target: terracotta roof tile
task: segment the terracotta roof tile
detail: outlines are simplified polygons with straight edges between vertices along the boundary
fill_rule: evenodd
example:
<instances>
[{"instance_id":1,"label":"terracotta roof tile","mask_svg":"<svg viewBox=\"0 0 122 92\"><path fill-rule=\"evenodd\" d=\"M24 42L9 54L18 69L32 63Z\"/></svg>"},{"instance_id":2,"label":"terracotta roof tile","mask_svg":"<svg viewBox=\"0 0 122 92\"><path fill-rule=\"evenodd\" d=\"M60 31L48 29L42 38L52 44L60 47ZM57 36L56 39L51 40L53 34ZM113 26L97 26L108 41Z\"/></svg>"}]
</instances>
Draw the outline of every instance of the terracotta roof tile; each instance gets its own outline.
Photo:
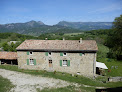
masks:
<instances>
[{"instance_id":1,"label":"terracotta roof tile","mask_svg":"<svg viewBox=\"0 0 122 92\"><path fill-rule=\"evenodd\" d=\"M82 43L79 43L79 40L25 40L25 41L15 49L20 50L24 50L22 49L27 50L29 49L34 50L62 50L60 51L65 50L70 50L68 51L73 50L93 50L97 51L98 50L97 45L95 40L82 40Z\"/></svg>"},{"instance_id":2,"label":"terracotta roof tile","mask_svg":"<svg viewBox=\"0 0 122 92\"><path fill-rule=\"evenodd\" d=\"M0 52L0 59L11 59L9 60L17 59L17 53L15 52Z\"/></svg>"}]
</instances>

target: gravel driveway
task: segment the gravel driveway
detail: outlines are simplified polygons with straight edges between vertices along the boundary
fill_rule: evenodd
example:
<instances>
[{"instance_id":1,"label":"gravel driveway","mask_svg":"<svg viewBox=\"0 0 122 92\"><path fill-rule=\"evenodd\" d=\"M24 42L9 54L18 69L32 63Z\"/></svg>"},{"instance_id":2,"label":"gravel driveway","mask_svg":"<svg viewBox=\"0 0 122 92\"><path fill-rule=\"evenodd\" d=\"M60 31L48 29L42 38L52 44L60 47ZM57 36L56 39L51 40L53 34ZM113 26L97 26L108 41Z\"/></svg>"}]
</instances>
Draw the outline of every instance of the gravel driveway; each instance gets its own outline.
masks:
<instances>
[{"instance_id":1,"label":"gravel driveway","mask_svg":"<svg viewBox=\"0 0 122 92\"><path fill-rule=\"evenodd\" d=\"M9 79L12 83L13 85L17 85L15 87L11 89L11 92L14 92L12 91L17 92L36 92L36 89L39 88L41 90L45 88L52 88L65 87L71 84L67 82L62 80L50 78L45 77L35 76L31 75L18 72L6 70L4 69L0 69L0 75L5 78Z\"/></svg>"}]
</instances>

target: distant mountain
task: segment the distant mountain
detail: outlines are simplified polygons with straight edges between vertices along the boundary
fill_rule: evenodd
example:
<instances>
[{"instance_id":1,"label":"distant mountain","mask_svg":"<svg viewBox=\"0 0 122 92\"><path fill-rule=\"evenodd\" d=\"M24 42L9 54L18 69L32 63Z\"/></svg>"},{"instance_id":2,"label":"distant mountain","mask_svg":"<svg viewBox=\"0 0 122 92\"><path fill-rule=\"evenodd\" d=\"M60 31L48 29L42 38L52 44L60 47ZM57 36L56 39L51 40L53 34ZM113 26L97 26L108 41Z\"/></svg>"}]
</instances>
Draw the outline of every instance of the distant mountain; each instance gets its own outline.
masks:
<instances>
[{"instance_id":1,"label":"distant mountain","mask_svg":"<svg viewBox=\"0 0 122 92\"><path fill-rule=\"evenodd\" d=\"M28 21L30 22L22 23L12 23L8 24L0 25L0 33L9 32L13 32L21 34L25 34L29 35L38 36L41 34L46 33L55 33L56 32L61 33L61 32L65 33L80 32L81 30L74 29L63 26L58 25L48 26L50 25L45 25L43 22L39 21Z\"/></svg>"},{"instance_id":2,"label":"distant mountain","mask_svg":"<svg viewBox=\"0 0 122 92\"><path fill-rule=\"evenodd\" d=\"M29 35L38 36L41 34L46 33L72 33L81 32L85 30L103 29L110 29L112 27L112 23L110 22L70 22L62 21L57 24L52 26L46 25L42 22L40 21L33 21L33 20L28 22L22 23L12 23L8 24L0 25L0 33L9 32L13 32L21 34L25 34Z\"/></svg>"},{"instance_id":3,"label":"distant mountain","mask_svg":"<svg viewBox=\"0 0 122 92\"><path fill-rule=\"evenodd\" d=\"M69 27L82 30L91 30L104 29L110 29L112 26L112 22L72 22L62 21L60 22L56 25L66 26L64 27Z\"/></svg>"}]
</instances>

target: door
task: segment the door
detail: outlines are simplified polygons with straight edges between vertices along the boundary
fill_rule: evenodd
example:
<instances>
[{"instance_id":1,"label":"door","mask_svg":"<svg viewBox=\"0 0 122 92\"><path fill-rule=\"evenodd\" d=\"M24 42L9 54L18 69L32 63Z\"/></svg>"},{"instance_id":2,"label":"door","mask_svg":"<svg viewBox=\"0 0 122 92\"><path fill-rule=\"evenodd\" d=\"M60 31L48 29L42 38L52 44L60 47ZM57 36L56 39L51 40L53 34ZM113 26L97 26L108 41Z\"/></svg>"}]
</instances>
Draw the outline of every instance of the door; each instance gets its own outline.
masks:
<instances>
[{"instance_id":1,"label":"door","mask_svg":"<svg viewBox=\"0 0 122 92\"><path fill-rule=\"evenodd\" d=\"M49 60L49 67L52 68L52 60Z\"/></svg>"}]
</instances>

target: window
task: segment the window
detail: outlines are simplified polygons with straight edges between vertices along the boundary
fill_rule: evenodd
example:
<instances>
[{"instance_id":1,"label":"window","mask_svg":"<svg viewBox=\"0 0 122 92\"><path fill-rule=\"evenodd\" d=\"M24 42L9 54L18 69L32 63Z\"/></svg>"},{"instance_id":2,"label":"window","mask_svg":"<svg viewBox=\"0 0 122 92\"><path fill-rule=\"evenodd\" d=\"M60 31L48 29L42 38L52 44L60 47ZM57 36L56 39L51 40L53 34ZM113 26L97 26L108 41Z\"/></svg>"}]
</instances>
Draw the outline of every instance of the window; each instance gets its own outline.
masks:
<instances>
[{"instance_id":1,"label":"window","mask_svg":"<svg viewBox=\"0 0 122 92\"><path fill-rule=\"evenodd\" d=\"M68 54L64 53L63 52L63 56L66 56Z\"/></svg>"},{"instance_id":2,"label":"window","mask_svg":"<svg viewBox=\"0 0 122 92\"><path fill-rule=\"evenodd\" d=\"M34 65L34 60L32 59L30 59L30 65Z\"/></svg>"},{"instance_id":3,"label":"window","mask_svg":"<svg viewBox=\"0 0 122 92\"><path fill-rule=\"evenodd\" d=\"M63 60L63 66L68 66L68 64L67 60Z\"/></svg>"},{"instance_id":4,"label":"window","mask_svg":"<svg viewBox=\"0 0 122 92\"><path fill-rule=\"evenodd\" d=\"M51 56L51 52L49 52L48 55Z\"/></svg>"},{"instance_id":5,"label":"window","mask_svg":"<svg viewBox=\"0 0 122 92\"><path fill-rule=\"evenodd\" d=\"M27 59L27 65L36 65L36 59Z\"/></svg>"},{"instance_id":6,"label":"window","mask_svg":"<svg viewBox=\"0 0 122 92\"><path fill-rule=\"evenodd\" d=\"M32 50L31 52L27 52L27 55L32 55L33 54Z\"/></svg>"},{"instance_id":7,"label":"window","mask_svg":"<svg viewBox=\"0 0 122 92\"><path fill-rule=\"evenodd\" d=\"M49 63L52 63L52 60L49 60Z\"/></svg>"},{"instance_id":8,"label":"window","mask_svg":"<svg viewBox=\"0 0 122 92\"><path fill-rule=\"evenodd\" d=\"M84 56L86 54L84 53L79 53L80 56Z\"/></svg>"},{"instance_id":9,"label":"window","mask_svg":"<svg viewBox=\"0 0 122 92\"><path fill-rule=\"evenodd\" d=\"M70 60L60 60L60 66L70 66Z\"/></svg>"},{"instance_id":10,"label":"window","mask_svg":"<svg viewBox=\"0 0 122 92\"><path fill-rule=\"evenodd\" d=\"M32 55L34 53L30 52L29 51L29 55Z\"/></svg>"}]
</instances>

